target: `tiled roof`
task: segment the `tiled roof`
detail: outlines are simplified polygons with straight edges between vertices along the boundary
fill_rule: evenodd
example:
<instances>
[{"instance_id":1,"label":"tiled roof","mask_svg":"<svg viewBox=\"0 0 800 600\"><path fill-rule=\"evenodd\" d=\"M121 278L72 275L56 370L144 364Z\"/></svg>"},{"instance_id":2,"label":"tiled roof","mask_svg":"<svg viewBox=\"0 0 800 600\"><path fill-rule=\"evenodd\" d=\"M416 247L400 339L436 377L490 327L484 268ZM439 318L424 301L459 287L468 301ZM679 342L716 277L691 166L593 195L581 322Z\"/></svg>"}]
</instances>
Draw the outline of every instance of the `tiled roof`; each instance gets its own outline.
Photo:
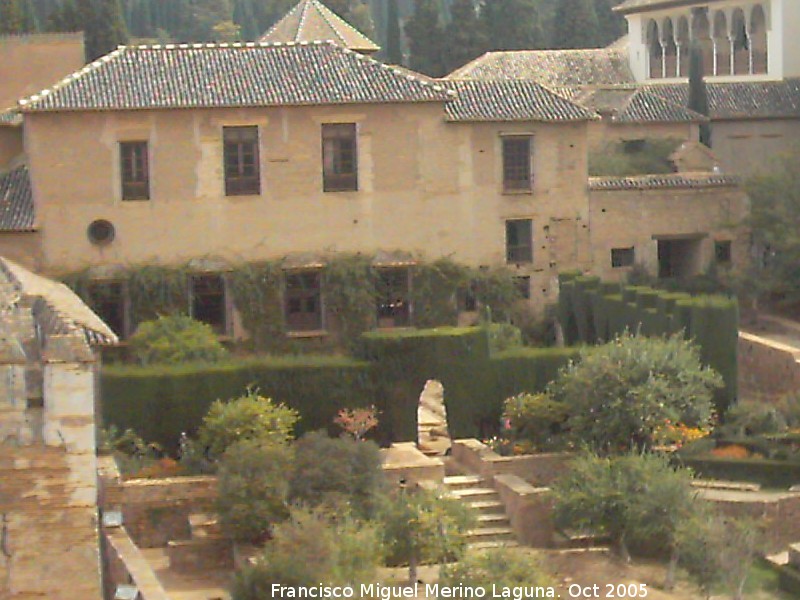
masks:
<instances>
[{"instance_id":1,"label":"tiled roof","mask_svg":"<svg viewBox=\"0 0 800 600\"><path fill-rule=\"evenodd\" d=\"M589 177L589 189L595 191L636 190L659 189L687 189L717 187L727 187L738 186L740 182L739 178L730 175L716 174L706 174L695 176L684 174L662 174L658 175L649 175L622 177Z\"/></svg>"},{"instance_id":2,"label":"tiled roof","mask_svg":"<svg viewBox=\"0 0 800 600\"><path fill-rule=\"evenodd\" d=\"M21 121L21 116L18 110L14 108L3 111L0 111L0 126L14 126L18 125Z\"/></svg>"},{"instance_id":3,"label":"tiled roof","mask_svg":"<svg viewBox=\"0 0 800 600\"><path fill-rule=\"evenodd\" d=\"M445 88L425 78L404 74L365 56L328 42L282 44L184 44L178 45L122 47L63 80L52 88L21 102L22 111L108 110L342 104L447 101L451 95Z\"/></svg>"},{"instance_id":4,"label":"tiled roof","mask_svg":"<svg viewBox=\"0 0 800 600\"><path fill-rule=\"evenodd\" d=\"M595 118L594 113L548 90L538 83L531 81L518 81L442 80L442 82L457 93L457 98L445 106L448 121L552 121L561 122L589 120Z\"/></svg>"},{"instance_id":5,"label":"tiled roof","mask_svg":"<svg viewBox=\"0 0 800 600\"><path fill-rule=\"evenodd\" d=\"M588 90L572 100L589 109L611 118L612 122L625 124L648 123L657 123L704 122L707 118L684 107L640 88L611 88Z\"/></svg>"},{"instance_id":6,"label":"tiled roof","mask_svg":"<svg viewBox=\"0 0 800 600\"><path fill-rule=\"evenodd\" d=\"M635 82L628 60L627 49L612 48L600 49L521 51L489 52L471 62L452 73L448 78L455 79L481 79L486 80L509 79L522 79L533 80L549 87L563 87L593 85L607 85L630 84Z\"/></svg>"},{"instance_id":7,"label":"tiled roof","mask_svg":"<svg viewBox=\"0 0 800 600\"><path fill-rule=\"evenodd\" d=\"M708 82L707 86L711 120L779 118L800 118L800 79L788 79L778 81L714 83ZM688 83L679 84L656 84L648 86L647 90L683 107L688 104Z\"/></svg>"},{"instance_id":8,"label":"tiled roof","mask_svg":"<svg viewBox=\"0 0 800 600\"><path fill-rule=\"evenodd\" d=\"M301 42L330 40L337 44L355 51L367 53L377 51L381 48L317 0L302 0L296 6L262 36L258 41L269 43Z\"/></svg>"},{"instance_id":9,"label":"tiled roof","mask_svg":"<svg viewBox=\"0 0 800 600\"><path fill-rule=\"evenodd\" d=\"M33 299L39 298L46 304L48 311L37 310L40 324L44 326L48 334L68 334L74 332L82 333L87 343L91 345L102 344L113 344L118 341L117 337L109 327L70 289L66 285L38 275L5 258L0 258L0 272L9 282L13 283L19 295Z\"/></svg>"},{"instance_id":10,"label":"tiled roof","mask_svg":"<svg viewBox=\"0 0 800 600\"><path fill-rule=\"evenodd\" d=\"M0 174L0 232L18 232L33 231L35 216L29 175L27 166L21 165L4 174Z\"/></svg>"},{"instance_id":11,"label":"tiled roof","mask_svg":"<svg viewBox=\"0 0 800 600\"><path fill-rule=\"evenodd\" d=\"M696 3L696 0L625 0L611 10L623 13L627 13L644 12L650 10L690 5ZM705 0L706 4L719 1L721 0Z\"/></svg>"}]
</instances>

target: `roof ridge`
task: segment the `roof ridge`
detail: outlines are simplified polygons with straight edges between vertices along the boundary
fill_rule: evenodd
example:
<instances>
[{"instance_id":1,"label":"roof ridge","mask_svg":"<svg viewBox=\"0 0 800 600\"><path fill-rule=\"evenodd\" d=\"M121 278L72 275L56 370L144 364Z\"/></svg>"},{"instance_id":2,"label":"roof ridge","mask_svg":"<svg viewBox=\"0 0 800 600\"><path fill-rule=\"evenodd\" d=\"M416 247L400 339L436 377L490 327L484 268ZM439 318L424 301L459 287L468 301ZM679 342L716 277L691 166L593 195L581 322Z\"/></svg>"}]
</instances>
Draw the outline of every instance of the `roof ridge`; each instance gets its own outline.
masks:
<instances>
[{"instance_id":1,"label":"roof ridge","mask_svg":"<svg viewBox=\"0 0 800 600\"><path fill-rule=\"evenodd\" d=\"M299 2L281 18L276 21L266 32L262 34L259 38L265 37L274 31L282 21L291 15L296 11L301 9L300 8L303 4L303 2Z\"/></svg>"},{"instance_id":2,"label":"roof ridge","mask_svg":"<svg viewBox=\"0 0 800 600\"><path fill-rule=\"evenodd\" d=\"M347 41L329 17L329 13L349 27L349 23L334 13L329 9L316 0L303 0L307 3L314 6L319 14L325 22L345 45L347 45Z\"/></svg>"},{"instance_id":3,"label":"roof ridge","mask_svg":"<svg viewBox=\"0 0 800 600\"><path fill-rule=\"evenodd\" d=\"M120 45L113 51L105 55L86 65L77 71L73 72L51 86L42 90L38 93L19 100L17 106L24 107L33 102L36 102L49 95L57 91L61 88L73 82L78 80L87 74L99 68L104 64L112 60L126 51L129 47Z\"/></svg>"}]
</instances>

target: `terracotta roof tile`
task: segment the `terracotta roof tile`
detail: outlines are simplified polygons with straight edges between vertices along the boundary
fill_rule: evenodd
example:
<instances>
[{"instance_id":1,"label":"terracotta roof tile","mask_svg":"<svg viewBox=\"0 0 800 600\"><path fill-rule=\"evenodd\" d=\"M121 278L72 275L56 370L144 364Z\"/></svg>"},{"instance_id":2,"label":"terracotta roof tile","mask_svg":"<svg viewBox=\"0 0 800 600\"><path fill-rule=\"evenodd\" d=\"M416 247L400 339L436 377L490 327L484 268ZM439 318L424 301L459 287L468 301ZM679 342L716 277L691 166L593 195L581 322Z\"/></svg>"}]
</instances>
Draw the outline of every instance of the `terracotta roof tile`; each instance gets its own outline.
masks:
<instances>
[{"instance_id":1,"label":"terracotta roof tile","mask_svg":"<svg viewBox=\"0 0 800 600\"><path fill-rule=\"evenodd\" d=\"M441 80L444 84L457 93L457 98L445 106L448 121L534 121L557 122L584 121L596 118L594 113L552 92L536 82L530 81L519 81Z\"/></svg>"},{"instance_id":2,"label":"terracotta roof tile","mask_svg":"<svg viewBox=\"0 0 800 600\"><path fill-rule=\"evenodd\" d=\"M684 107L643 89L626 87L628 88L609 88L589 90L575 97L573 101L604 116L609 116L612 122L625 124L646 123L661 123L704 122L707 118Z\"/></svg>"},{"instance_id":3,"label":"terracotta roof tile","mask_svg":"<svg viewBox=\"0 0 800 600\"><path fill-rule=\"evenodd\" d=\"M740 119L786 118L800 118L800 79L788 79L780 81L764 81L717 83L708 82L707 87L711 120ZM684 107L688 104L688 82L678 84L655 84L647 86L646 90Z\"/></svg>"},{"instance_id":4,"label":"terracotta roof tile","mask_svg":"<svg viewBox=\"0 0 800 600\"><path fill-rule=\"evenodd\" d=\"M258 40L262 42L271 43L301 42L330 40L337 44L355 51L368 53L378 51L380 47L317 0L302 0Z\"/></svg>"},{"instance_id":5,"label":"terracotta roof tile","mask_svg":"<svg viewBox=\"0 0 800 600\"><path fill-rule=\"evenodd\" d=\"M290 44L206 44L122 47L63 80L55 86L20 102L23 111L113 110L340 104L420 102L449 100L451 92L426 78L408 75L365 56L328 42Z\"/></svg>"},{"instance_id":6,"label":"terracotta roof tile","mask_svg":"<svg viewBox=\"0 0 800 600\"><path fill-rule=\"evenodd\" d=\"M600 48L602 49L521 51L489 52L471 62L452 73L448 78L457 79L522 79L533 80L549 87L563 87L593 85L606 85L629 84L635 81L628 62L627 48Z\"/></svg>"},{"instance_id":7,"label":"terracotta roof tile","mask_svg":"<svg viewBox=\"0 0 800 600\"><path fill-rule=\"evenodd\" d=\"M4 174L0 174L0 232L25 232L34 230L35 215L29 175L27 166L21 165Z\"/></svg>"},{"instance_id":8,"label":"terracotta roof tile","mask_svg":"<svg viewBox=\"0 0 800 600\"><path fill-rule=\"evenodd\" d=\"M684 174L663 174L661 175L649 175L622 177L590 177L589 182L589 189L593 191L637 190L656 189L687 189L717 187L729 187L741 185L738 177L720 174L706 174L695 176Z\"/></svg>"}]
</instances>

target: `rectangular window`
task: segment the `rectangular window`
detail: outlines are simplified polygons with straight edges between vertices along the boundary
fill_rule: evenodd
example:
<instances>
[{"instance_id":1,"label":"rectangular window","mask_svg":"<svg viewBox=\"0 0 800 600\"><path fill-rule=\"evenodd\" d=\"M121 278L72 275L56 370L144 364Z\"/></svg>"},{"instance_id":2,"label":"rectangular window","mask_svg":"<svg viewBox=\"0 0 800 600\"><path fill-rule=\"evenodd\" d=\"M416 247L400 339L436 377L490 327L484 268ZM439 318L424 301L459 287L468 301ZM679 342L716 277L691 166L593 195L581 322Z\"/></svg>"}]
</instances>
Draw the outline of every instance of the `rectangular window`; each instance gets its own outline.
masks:
<instances>
[{"instance_id":1,"label":"rectangular window","mask_svg":"<svg viewBox=\"0 0 800 600\"><path fill-rule=\"evenodd\" d=\"M635 251L633 247L627 248L615 248L611 250L611 264L612 268L619 268L633 266L635 259Z\"/></svg>"},{"instance_id":2,"label":"rectangular window","mask_svg":"<svg viewBox=\"0 0 800 600\"><path fill-rule=\"evenodd\" d=\"M346 191L357 191L358 187L357 158L357 137L356 124L351 123L347 124L322 124L323 188L325 192Z\"/></svg>"},{"instance_id":3,"label":"rectangular window","mask_svg":"<svg viewBox=\"0 0 800 600\"><path fill-rule=\"evenodd\" d=\"M530 191L532 187L531 156L531 136L511 136L502 138L503 178L503 185L504 191Z\"/></svg>"},{"instance_id":4,"label":"rectangular window","mask_svg":"<svg viewBox=\"0 0 800 600\"><path fill-rule=\"evenodd\" d=\"M533 261L532 221L530 219L506 220L506 259L508 263L529 263Z\"/></svg>"},{"instance_id":5,"label":"rectangular window","mask_svg":"<svg viewBox=\"0 0 800 600\"><path fill-rule=\"evenodd\" d=\"M377 307L378 327L384 328L389 327L402 327L409 326L411 319L410 286L410 276L408 268L379 268L377 272Z\"/></svg>"},{"instance_id":6,"label":"rectangular window","mask_svg":"<svg viewBox=\"0 0 800 600\"><path fill-rule=\"evenodd\" d=\"M729 265L732 260L732 242L728 240L723 240L721 241L715 241L714 247L715 249L715 260L717 264L724 265Z\"/></svg>"},{"instance_id":7,"label":"rectangular window","mask_svg":"<svg viewBox=\"0 0 800 600\"><path fill-rule=\"evenodd\" d=\"M208 324L219 335L224 335L228 333L228 317L225 280L223 276L218 274L205 274L190 276L190 290L191 316L196 320Z\"/></svg>"},{"instance_id":8,"label":"rectangular window","mask_svg":"<svg viewBox=\"0 0 800 600\"><path fill-rule=\"evenodd\" d=\"M99 282L91 284L89 288L89 303L92 309L112 330L121 340L127 336L127 307L125 289L123 282L111 282Z\"/></svg>"},{"instance_id":9,"label":"rectangular window","mask_svg":"<svg viewBox=\"0 0 800 600\"><path fill-rule=\"evenodd\" d=\"M322 316L321 275L316 271L305 271L303 272L289 272L285 274L285 316L287 327L290 332L318 331L323 329Z\"/></svg>"},{"instance_id":10,"label":"rectangular window","mask_svg":"<svg viewBox=\"0 0 800 600\"><path fill-rule=\"evenodd\" d=\"M149 183L148 143L144 141L133 141L129 142L121 142L120 147L122 200L148 200L150 196Z\"/></svg>"},{"instance_id":11,"label":"rectangular window","mask_svg":"<svg viewBox=\"0 0 800 600\"><path fill-rule=\"evenodd\" d=\"M223 127L224 152L225 195L229 196L242 195L260 195L260 187L259 139L257 126L244 126L240 127Z\"/></svg>"}]
</instances>

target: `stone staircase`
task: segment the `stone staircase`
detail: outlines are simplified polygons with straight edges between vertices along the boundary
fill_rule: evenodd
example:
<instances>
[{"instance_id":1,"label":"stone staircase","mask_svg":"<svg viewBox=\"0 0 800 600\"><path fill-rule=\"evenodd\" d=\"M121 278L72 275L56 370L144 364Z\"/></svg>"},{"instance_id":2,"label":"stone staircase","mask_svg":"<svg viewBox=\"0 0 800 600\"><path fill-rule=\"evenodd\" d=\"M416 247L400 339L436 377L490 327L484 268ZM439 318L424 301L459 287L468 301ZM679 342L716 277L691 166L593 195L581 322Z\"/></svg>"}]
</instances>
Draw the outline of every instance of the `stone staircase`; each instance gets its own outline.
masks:
<instances>
[{"instance_id":1,"label":"stone staircase","mask_svg":"<svg viewBox=\"0 0 800 600\"><path fill-rule=\"evenodd\" d=\"M228 569L233 568L233 551L230 541L223 537L217 520L213 517L205 514L197 513L189 516L191 536L189 540L175 540L167 543L167 553L170 569L183 573L192 573L198 571Z\"/></svg>"},{"instance_id":2,"label":"stone staircase","mask_svg":"<svg viewBox=\"0 0 800 600\"><path fill-rule=\"evenodd\" d=\"M469 547L479 549L518 545L516 538L505 511L505 508L498 494L482 477L475 475L457 475L444 478L443 482L448 494L462 501L477 514L477 526L467 534Z\"/></svg>"}]
</instances>

